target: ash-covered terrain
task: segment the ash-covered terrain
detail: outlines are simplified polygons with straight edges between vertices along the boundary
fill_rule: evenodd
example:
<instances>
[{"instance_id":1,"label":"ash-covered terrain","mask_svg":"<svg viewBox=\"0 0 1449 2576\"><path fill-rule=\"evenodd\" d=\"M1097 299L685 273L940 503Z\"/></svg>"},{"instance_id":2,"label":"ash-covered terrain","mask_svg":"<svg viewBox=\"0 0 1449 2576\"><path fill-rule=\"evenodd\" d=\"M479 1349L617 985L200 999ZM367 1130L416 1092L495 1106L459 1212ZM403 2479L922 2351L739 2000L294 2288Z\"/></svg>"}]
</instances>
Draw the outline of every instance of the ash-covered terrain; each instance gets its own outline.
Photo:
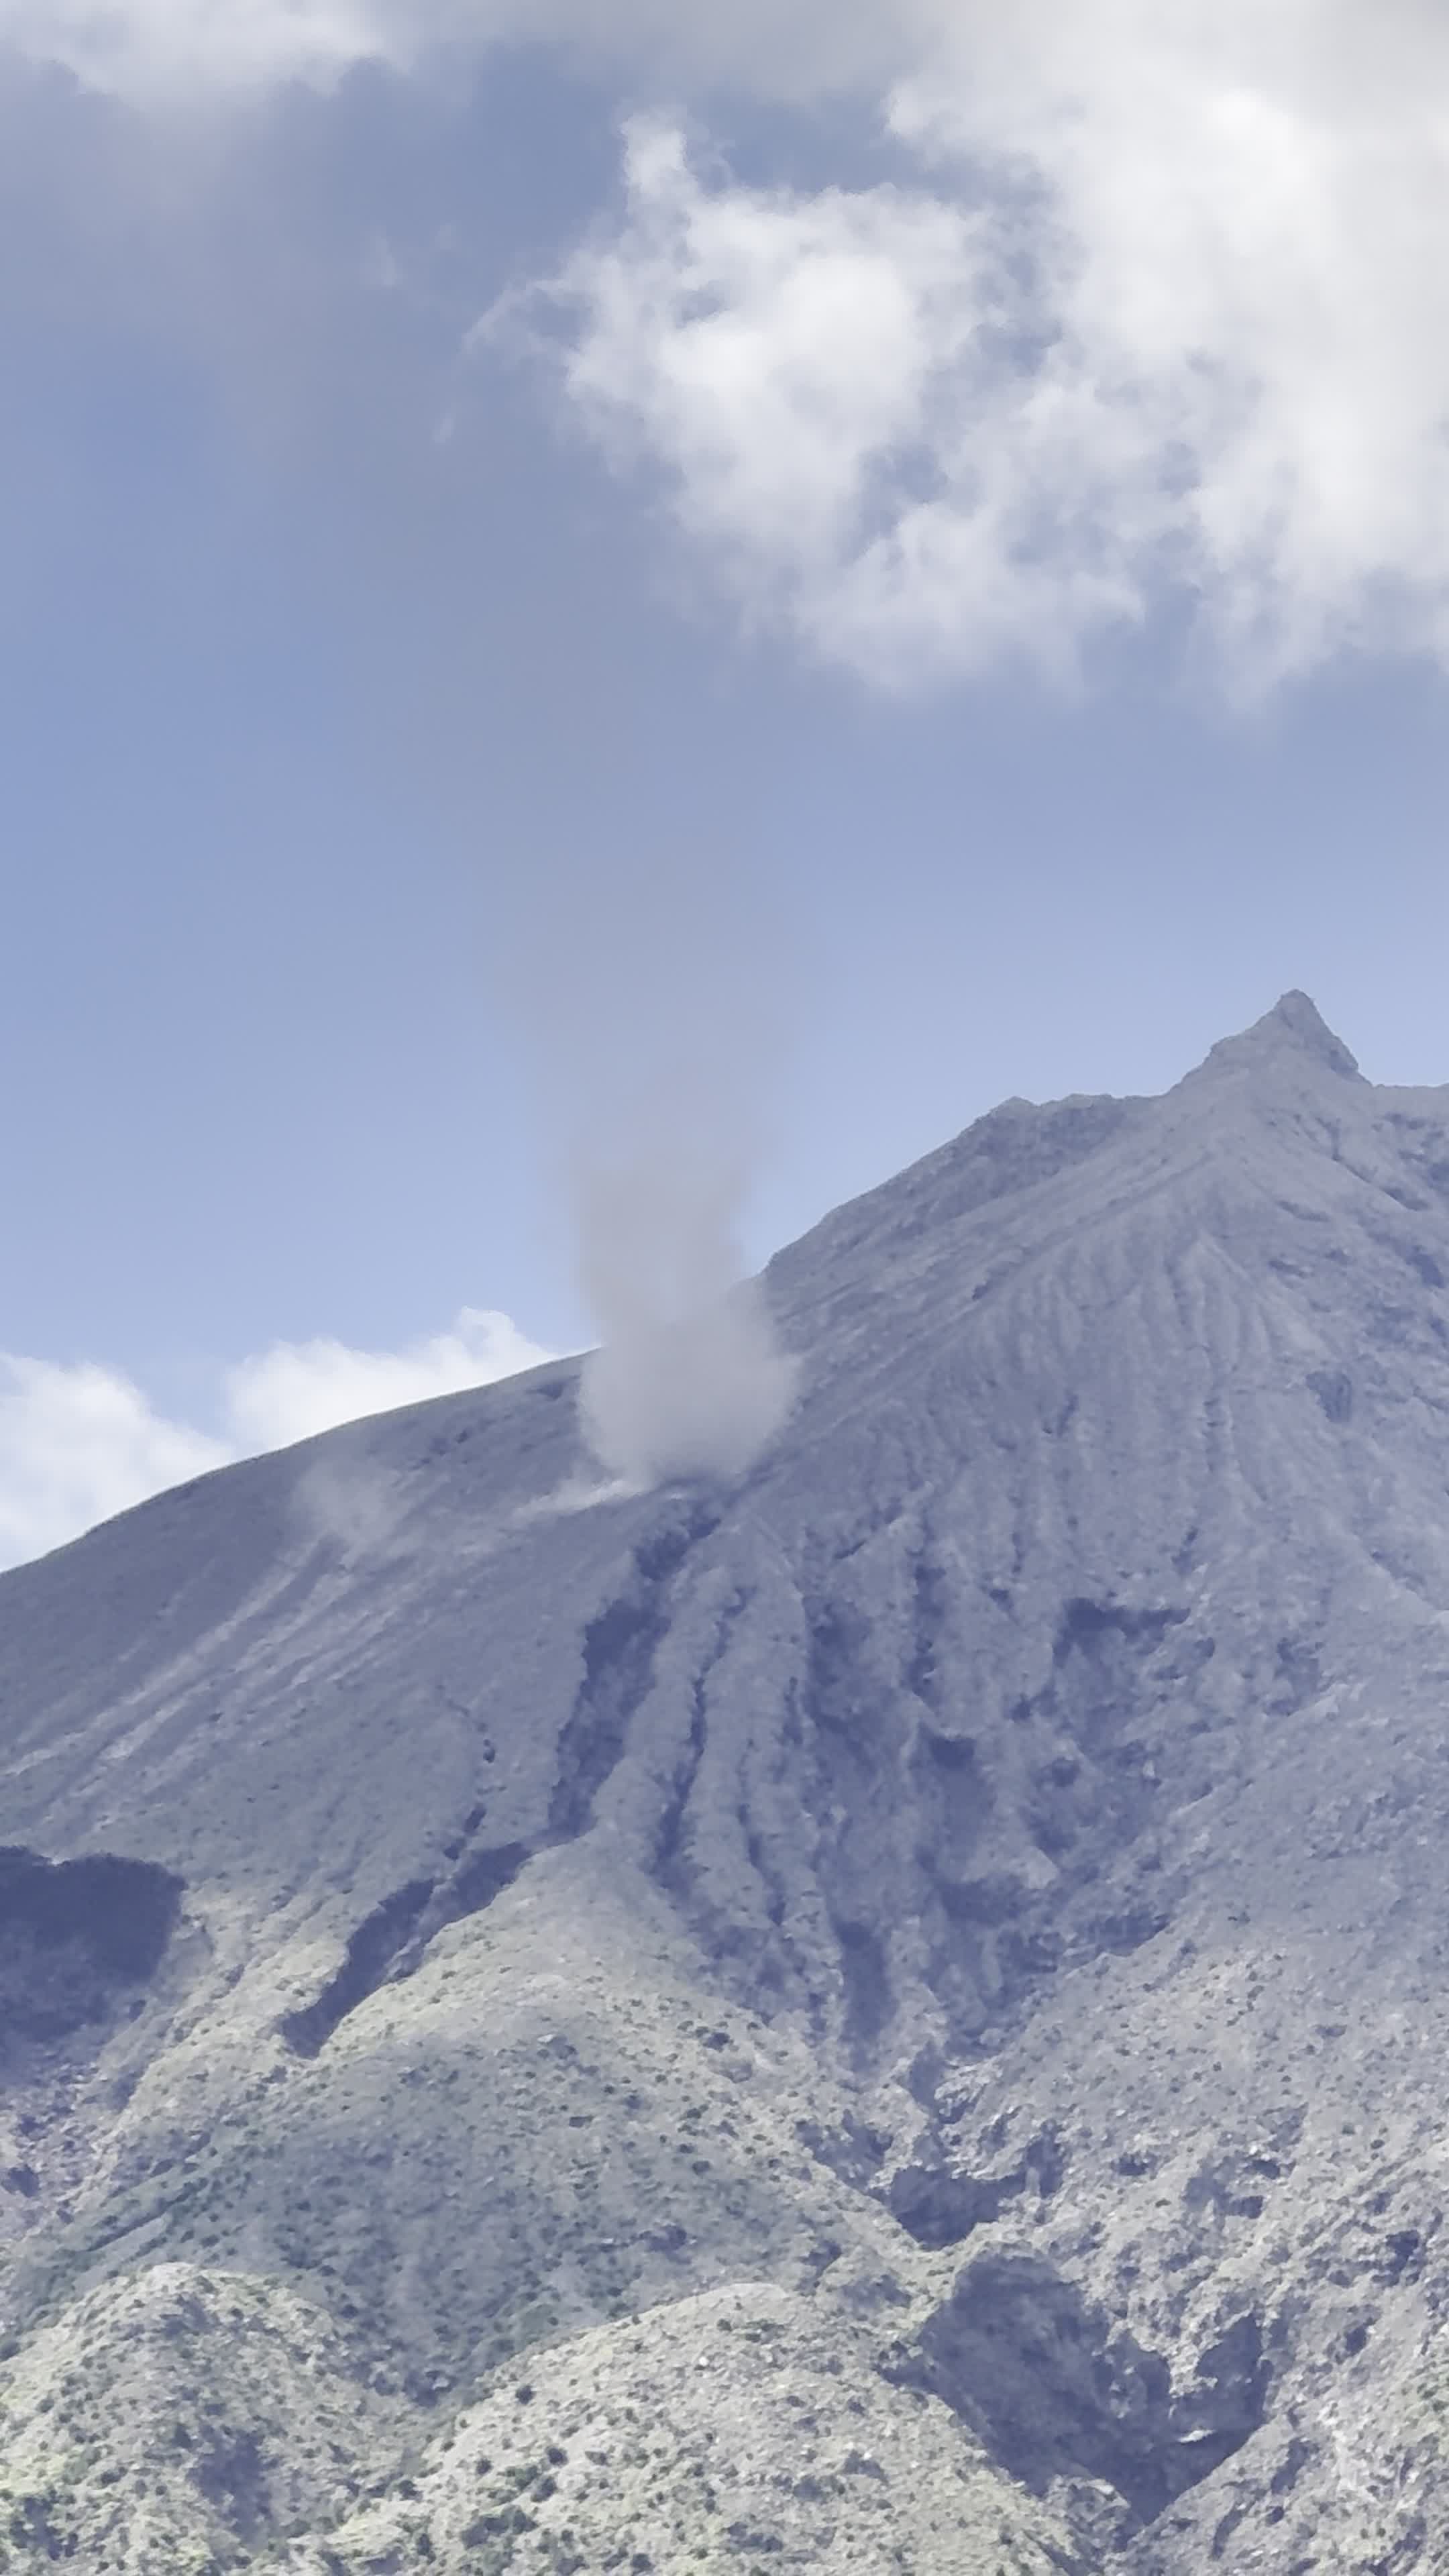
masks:
<instances>
[{"instance_id":1,"label":"ash-covered terrain","mask_svg":"<svg viewBox=\"0 0 1449 2576\"><path fill-rule=\"evenodd\" d=\"M1449 2149L1449 1092L1375 1088L1298 995L1156 1100L1010 1103L780 1256L766 1285L801 1384L795 1416L758 1469L734 1484L602 1493L580 1443L575 1364L363 1424L201 1481L0 1582L0 2566L190 2576L250 2566L300 2576L726 2576L826 2570L911 2576L1382 2576L1449 2567L1449 2345L1441 2336Z\"/></svg>"}]
</instances>

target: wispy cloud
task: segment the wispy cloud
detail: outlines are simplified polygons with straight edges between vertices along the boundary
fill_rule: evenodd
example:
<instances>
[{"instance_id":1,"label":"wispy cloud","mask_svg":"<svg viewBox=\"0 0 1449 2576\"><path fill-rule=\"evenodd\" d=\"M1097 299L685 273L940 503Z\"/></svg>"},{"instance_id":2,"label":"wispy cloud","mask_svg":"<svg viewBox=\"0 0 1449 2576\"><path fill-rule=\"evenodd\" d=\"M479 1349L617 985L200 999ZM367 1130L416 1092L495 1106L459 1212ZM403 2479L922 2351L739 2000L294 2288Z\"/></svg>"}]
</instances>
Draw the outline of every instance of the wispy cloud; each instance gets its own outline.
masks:
<instances>
[{"instance_id":1,"label":"wispy cloud","mask_svg":"<svg viewBox=\"0 0 1449 2576\"><path fill-rule=\"evenodd\" d=\"M145 99L268 86L292 80L327 83L361 60L408 62L417 46L407 41L403 12L363 0L181 0L117 0L117 5L97 9L87 0L2 0L0 36L11 50L32 61L56 64L97 90ZM429 12L420 10L418 34L427 40Z\"/></svg>"},{"instance_id":2,"label":"wispy cloud","mask_svg":"<svg viewBox=\"0 0 1449 2576\"><path fill-rule=\"evenodd\" d=\"M278 1345L225 1371L218 1392L220 1438L164 1416L126 1374L90 1363L71 1364L0 1354L0 1566L13 1565L44 1552L170 1485L256 1452L283 1446L357 1417L506 1377L550 1357L503 1315L465 1307L450 1330L394 1352L358 1350L331 1339Z\"/></svg>"},{"instance_id":3,"label":"wispy cloud","mask_svg":"<svg viewBox=\"0 0 1449 2576\"><path fill-rule=\"evenodd\" d=\"M381 63L404 73L443 53L475 53L500 42L565 43L597 58L655 69L677 80L727 78L780 95L810 95L824 82L888 76L913 32L933 27L940 0L797 0L783 11L776 0L741 0L729 12L688 0L107 0L0 0L0 43L34 61L58 64L95 89L151 102L300 82L326 86L359 62Z\"/></svg>"}]
</instances>

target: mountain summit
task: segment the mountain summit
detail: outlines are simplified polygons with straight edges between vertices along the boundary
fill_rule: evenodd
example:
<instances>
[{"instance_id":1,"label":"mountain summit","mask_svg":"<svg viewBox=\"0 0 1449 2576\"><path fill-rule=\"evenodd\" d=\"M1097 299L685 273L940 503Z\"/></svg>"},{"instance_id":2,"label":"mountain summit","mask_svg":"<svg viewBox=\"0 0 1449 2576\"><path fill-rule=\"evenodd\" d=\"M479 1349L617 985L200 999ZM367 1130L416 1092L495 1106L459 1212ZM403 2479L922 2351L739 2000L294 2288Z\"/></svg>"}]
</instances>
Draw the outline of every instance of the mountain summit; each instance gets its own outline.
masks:
<instances>
[{"instance_id":1,"label":"mountain summit","mask_svg":"<svg viewBox=\"0 0 1449 2576\"><path fill-rule=\"evenodd\" d=\"M1208 1064L1261 1063L1264 1058L1296 1049L1343 1075L1359 1077L1357 1060L1323 1020L1309 996L1296 989L1283 994L1277 1004L1245 1033L1219 1042L1209 1053Z\"/></svg>"},{"instance_id":2,"label":"mountain summit","mask_svg":"<svg viewBox=\"0 0 1449 2576\"><path fill-rule=\"evenodd\" d=\"M1189 2576L1449 2565L1449 2367L1441 2341L1449 1770L1449 1092L1376 1088L1298 993L1158 1099L1010 1102L777 1257L765 1284L801 1382L789 1428L747 1478L632 1493L597 1483L580 1448L575 1363L365 1423L201 1480L0 1581L0 2011L6 2422L0 2564L382 2576L384 2572L907 2570L907 2576Z\"/></svg>"}]
</instances>

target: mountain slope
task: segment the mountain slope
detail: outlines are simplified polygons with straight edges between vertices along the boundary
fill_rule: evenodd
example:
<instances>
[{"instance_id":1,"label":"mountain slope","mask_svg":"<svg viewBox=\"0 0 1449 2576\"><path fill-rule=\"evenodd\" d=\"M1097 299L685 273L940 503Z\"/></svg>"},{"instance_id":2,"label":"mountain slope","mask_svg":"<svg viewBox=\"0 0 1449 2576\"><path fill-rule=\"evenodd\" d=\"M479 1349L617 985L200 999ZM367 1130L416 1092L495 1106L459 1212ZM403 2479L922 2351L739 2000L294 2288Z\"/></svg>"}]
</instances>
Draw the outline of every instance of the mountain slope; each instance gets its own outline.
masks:
<instances>
[{"instance_id":1,"label":"mountain slope","mask_svg":"<svg viewBox=\"0 0 1449 2576\"><path fill-rule=\"evenodd\" d=\"M779 1257L767 1282L803 1391L776 1449L736 1486L601 1492L580 1457L573 1365L374 1421L201 1481L0 1582L0 2064L11 2557L19 2567L73 2547L87 2567L806 2567L1015 2570L1378 2569L1449 2564L1440 2346L1449 1571L1449 1093L1377 1089L1294 994L1158 1101L1009 1104Z\"/></svg>"}]
</instances>

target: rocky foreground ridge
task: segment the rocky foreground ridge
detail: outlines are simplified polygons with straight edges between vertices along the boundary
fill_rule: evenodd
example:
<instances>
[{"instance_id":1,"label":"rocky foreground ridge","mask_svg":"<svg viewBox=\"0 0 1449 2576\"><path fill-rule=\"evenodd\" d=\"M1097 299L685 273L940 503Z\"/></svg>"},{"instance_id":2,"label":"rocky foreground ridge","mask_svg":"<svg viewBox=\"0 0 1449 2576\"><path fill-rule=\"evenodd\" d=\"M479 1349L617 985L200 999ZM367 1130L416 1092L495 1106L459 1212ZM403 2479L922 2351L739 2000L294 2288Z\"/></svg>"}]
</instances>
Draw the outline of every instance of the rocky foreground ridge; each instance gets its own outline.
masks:
<instances>
[{"instance_id":1,"label":"rocky foreground ridge","mask_svg":"<svg viewBox=\"0 0 1449 2576\"><path fill-rule=\"evenodd\" d=\"M885 2576L1378 2576L1449 2567L1449 2344L1442 2339L1449 2044L1449 1092L1374 1088L1299 995L1156 1100L1010 1103L780 1256L767 1281L803 1390L787 1433L743 1483L601 1496L580 1451L574 1363L371 1422L203 1479L0 1583L0 2568L191 2576L247 2567L303 2576L647 2576Z\"/></svg>"}]
</instances>

